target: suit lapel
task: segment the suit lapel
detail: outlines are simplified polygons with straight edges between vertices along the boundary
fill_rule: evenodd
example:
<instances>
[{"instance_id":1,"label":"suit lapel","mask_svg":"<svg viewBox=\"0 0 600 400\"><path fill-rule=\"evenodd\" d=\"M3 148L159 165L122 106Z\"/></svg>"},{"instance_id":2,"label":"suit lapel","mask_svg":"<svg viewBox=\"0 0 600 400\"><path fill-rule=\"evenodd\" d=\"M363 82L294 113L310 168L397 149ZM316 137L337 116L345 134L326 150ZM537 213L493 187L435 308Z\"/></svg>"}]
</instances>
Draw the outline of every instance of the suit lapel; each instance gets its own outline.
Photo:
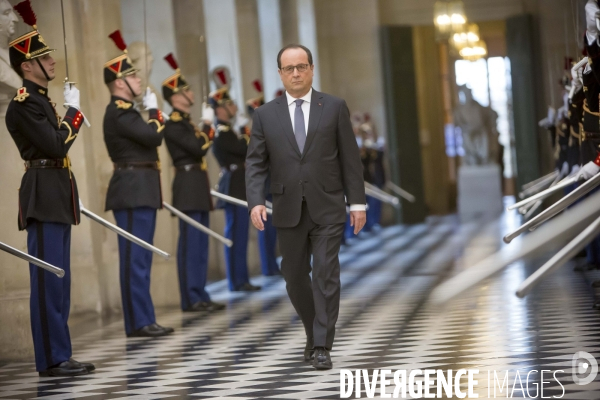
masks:
<instances>
[{"instance_id":1,"label":"suit lapel","mask_svg":"<svg viewBox=\"0 0 600 400\"><path fill-rule=\"evenodd\" d=\"M318 92L313 89L310 106L309 122L307 132L307 137L304 148L302 156L303 158L306 154L316 134L319 124L323 109L324 104L322 98L323 98L322 94Z\"/></svg>"},{"instance_id":2,"label":"suit lapel","mask_svg":"<svg viewBox=\"0 0 600 400\"><path fill-rule=\"evenodd\" d=\"M289 112L289 108L287 102L287 98L284 92L284 95L279 97L276 101L278 104L277 110L277 114L283 129L285 135L298 155L301 156L301 154L295 137Z\"/></svg>"}]
</instances>

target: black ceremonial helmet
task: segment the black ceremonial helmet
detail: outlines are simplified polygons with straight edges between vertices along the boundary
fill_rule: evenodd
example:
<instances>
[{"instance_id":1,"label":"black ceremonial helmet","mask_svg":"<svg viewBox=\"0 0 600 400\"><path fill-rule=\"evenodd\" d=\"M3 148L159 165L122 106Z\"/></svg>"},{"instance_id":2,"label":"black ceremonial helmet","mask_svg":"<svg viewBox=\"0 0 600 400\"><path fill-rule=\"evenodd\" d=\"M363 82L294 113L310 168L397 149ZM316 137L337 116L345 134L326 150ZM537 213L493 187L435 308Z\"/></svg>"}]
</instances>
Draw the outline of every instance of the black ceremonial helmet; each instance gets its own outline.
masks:
<instances>
[{"instance_id":1,"label":"black ceremonial helmet","mask_svg":"<svg viewBox=\"0 0 600 400\"><path fill-rule=\"evenodd\" d=\"M30 0L24 0L13 7L20 15L26 24L32 26L33 30L21 36L9 43L9 55L11 66L22 77L21 65L23 62L35 59L42 70L47 80L50 81L49 76L38 59L40 57L54 51L54 49L49 48L41 35L37 29L36 22L37 18L31 6Z\"/></svg>"},{"instance_id":2,"label":"black ceremonial helmet","mask_svg":"<svg viewBox=\"0 0 600 400\"><path fill-rule=\"evenodd\" d=\"M162 91L163 97L166 101L170 103L172 95L189 88L190 86L185 80L172 53L167 54L164 58L175 71L175 73L162 82ZM186 98L190 105L193 105L193 102L182 91L182 93Z\"/></svg>"},{"instance_id":3,"label":"black ceremonial helmet","mask_svg":"<svg viewBox=\"0 0 600 400\"><path fill-rule=\"evenodd\" d=\"M104 68L104 79L106 85L116 80L138 72L138 69L135 69L132 62L127 53L126 45L119 30L116 30L108 36L114 41L115 45L124 53L116 57L105 63Z\"/></svg>"}]
</instances>

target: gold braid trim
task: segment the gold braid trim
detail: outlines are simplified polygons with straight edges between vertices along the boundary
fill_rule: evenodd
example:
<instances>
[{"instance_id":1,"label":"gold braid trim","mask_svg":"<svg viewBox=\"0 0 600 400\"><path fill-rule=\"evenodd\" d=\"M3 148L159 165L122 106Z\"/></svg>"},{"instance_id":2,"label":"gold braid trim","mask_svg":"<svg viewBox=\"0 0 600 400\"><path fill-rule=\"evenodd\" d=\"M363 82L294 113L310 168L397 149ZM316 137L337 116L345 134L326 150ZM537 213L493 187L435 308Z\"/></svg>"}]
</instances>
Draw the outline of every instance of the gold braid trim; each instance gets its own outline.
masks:
<instances>
[{"instance_id":1,"label":"gold braid trim","mask_svg":"<svg viewBox=\"0 0 600 400\"><path fill-rule=\"evenodd\" d=\"M161 122L155 119L151 119L147 122L150 123L156 123L158 130L157 128L157 133L160 133L165 127L165 125L161 124Z\"/></svg>"}]
</instances>

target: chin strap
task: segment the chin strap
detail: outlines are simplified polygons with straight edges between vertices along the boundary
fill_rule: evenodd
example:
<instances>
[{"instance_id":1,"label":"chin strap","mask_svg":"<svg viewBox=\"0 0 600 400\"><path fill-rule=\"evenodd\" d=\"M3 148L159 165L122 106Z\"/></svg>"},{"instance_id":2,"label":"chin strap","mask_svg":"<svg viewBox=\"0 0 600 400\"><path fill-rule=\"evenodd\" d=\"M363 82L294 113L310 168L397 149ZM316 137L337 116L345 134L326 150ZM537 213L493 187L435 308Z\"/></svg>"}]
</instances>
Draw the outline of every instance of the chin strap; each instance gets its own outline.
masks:
<instances>
[{"instance_id":1,"label":"chin strap","mask_svg":"<svg viewBox=\"0 0 600 400\"><path fill-rule=\"evenodd\" d=\"M188 96L183 93L183 90L181 93L188 102L190 107L194 105L194 102L190 100Z\"/></svg>"},{"instance_id":2,"label":"chin strap","mask_svg":"<svg viewBox=\"0 0 600 400\"><path fill-rule=\"evenodd\" d=\"M121 78L126 84L132 94L134 99L139 95L135 93L132 89L128 82L125 78L124 76L123 78Z\"/></svg>"},{"instance_id":3,"label":"chin strap","mask_svg":"<svg viewBox=\"0 0 600 400\"><path fill-rule=\"evenodd\" d=\"M39 60L39 58L35 58L35 60L39 66L42 71L44 75L47 80L47 81L51 81L51 80L46 71Z\"/></svg>"}]
</instances>

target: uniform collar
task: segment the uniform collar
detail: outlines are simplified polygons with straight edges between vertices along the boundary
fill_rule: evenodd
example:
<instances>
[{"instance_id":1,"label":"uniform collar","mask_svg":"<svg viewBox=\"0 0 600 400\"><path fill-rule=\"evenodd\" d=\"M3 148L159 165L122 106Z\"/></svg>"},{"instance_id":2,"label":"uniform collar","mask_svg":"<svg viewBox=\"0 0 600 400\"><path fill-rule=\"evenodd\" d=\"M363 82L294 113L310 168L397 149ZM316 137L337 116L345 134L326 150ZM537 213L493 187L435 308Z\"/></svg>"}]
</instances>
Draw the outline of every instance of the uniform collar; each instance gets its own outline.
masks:
<instances>
[{"instance_id":1,"label":"uniform collar","mask_svg":"<svg viewBox=\"0 0 600 400\"><path fill-rule=\"evenodd\" d=\"M48 88L39 85L29 80L25 79L23 79L23 86L27 89L28 93L35 93L40 94L45 97L48 98Z\"/></svg>"},{"instance_id":2,"label":"uniform collar","mask_svg":"<svg viewBox=\"0 0 600 400\"><path fill-rule=\"evenodd\" d=\"M222 125L231 126L231 123L229 122L227 122L217 119L217 125Z\"/></svg>"},{"instance_id":3,"label":"uniform collar","mask_svg":"<svg viewBox=\"0 0 600 400\"><path fill-rule=\"evenodd\" d=\"M127 103L134 104L134 102L130 100L125 99L121 97L113 95L111 95L111 101L112 101L120 100Z\"/></svg>"},{"instance_id":4,"label":"uniform collar","mask_svg":"<svg viewBox=\"0 0 600 400\"><path fill-rule=\"evenodd\" d=\"M171 115L173 115L173 113L177 113L182 117L187 120L190 120L190 114L182 111L176 108L173 108Z\"/></svg>"},{"instance_id":5,"label":"uniform collar","mask_svg":"<svg viewBox=\"0 0 600 400\"><path fill-rule=\"evenodd\" d=\"M310 104L313 90L312 87L311 88L307 94L300 98L298 99L301 99L305 102ZM299 100L293 97L286 91L285 93L286 95L288 107L290 105L297 100Z\"/></svg>"}]
</instances>

